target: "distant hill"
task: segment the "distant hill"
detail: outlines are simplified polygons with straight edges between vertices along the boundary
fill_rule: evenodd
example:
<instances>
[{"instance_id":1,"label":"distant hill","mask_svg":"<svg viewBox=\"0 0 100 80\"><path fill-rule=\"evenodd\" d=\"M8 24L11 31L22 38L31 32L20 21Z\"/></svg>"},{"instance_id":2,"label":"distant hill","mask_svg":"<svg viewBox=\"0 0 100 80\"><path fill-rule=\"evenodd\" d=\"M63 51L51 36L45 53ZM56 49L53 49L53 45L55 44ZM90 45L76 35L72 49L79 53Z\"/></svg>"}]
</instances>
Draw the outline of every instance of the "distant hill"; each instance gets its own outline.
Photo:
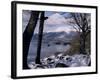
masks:
<instances>
[{"instance_id":1,"label":"distant hill","mask_svg":"<svg viewBox=\"0 0 100 80\"><path fill-rule=\"evenodd\" d=\"M71 40L76 34L77 36L77 32L73 31L72 31L69 33L63 31L61 32L53 32L43 33L43 42L56 41L60 40L64 41L67 40ZM38 40L38 34L35 34L33 37L32 41L34 42L34 41Z\"/></svg>"}]
</instances>

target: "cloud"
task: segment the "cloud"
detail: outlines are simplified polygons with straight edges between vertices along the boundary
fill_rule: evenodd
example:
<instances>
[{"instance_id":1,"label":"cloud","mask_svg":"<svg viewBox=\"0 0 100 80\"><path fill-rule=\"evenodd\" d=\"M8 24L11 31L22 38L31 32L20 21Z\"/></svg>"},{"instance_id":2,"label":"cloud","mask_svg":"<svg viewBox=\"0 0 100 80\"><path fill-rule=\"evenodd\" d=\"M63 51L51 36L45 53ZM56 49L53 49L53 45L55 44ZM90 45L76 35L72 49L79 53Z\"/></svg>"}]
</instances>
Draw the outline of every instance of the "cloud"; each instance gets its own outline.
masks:
<instances>
[{"instance_id":1,"label":"cloud","mask_svg":"<svg viewBox=\"0 0 100 80\"><path fill-rule=\"evenodd\" d=\"M48 18L45 22L46 24L53 25L58 25L65 24L66 20L63 16L58 13L56 13L52 15L48 17Z\"/></svg>"},{"instance_id":2,"label":"cloud","mask_svg":"<svg viewBox=\"0 0 100 80\"><path fill-rule=\"evenodd\" d=\"M65 19L65 17L59 12L60 13L56 12L47 12L46 14L48 15L48 19L46 21L45 19L44 26L44 32L57 32L62 31L69 32L73 30L72 28L71 30L71 26L66 23L70 21L70 19ZM23 29L23 33L29 21L30 17L30 12L25 10L24 9L22 16L23 16L22 19L23 23L22 21L23 25L22 23ZM36 34L39 30L39 22L38 22L36 27L35 32Z\"/></svg>"}]
</instances>

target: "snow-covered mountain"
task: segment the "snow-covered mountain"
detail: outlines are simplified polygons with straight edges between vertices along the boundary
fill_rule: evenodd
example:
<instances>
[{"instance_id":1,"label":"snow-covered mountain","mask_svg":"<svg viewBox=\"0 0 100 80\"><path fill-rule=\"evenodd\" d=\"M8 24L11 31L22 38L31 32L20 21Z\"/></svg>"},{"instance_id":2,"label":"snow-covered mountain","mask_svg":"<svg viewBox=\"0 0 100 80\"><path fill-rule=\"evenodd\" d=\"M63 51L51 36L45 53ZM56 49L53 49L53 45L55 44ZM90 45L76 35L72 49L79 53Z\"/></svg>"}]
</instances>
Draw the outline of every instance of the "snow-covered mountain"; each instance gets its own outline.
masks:
<instances>
[{"instance_id":1,"label":"snow-covered mountain","mask_svg":"<svg viewBox=\"0 0 100 80\"><path fill-rule=\"evenodd\" d=\"M63 31L61 32L53 32L43 33L43 41L50 41L61 40L65 41L63 40L71 40L76 34L77 36L77 32L73 31L69 32L71 33L67 33ZM33 40L37 40L38 38L38 34L36 34L33 36Z\"/></svg>"}]
</instances>

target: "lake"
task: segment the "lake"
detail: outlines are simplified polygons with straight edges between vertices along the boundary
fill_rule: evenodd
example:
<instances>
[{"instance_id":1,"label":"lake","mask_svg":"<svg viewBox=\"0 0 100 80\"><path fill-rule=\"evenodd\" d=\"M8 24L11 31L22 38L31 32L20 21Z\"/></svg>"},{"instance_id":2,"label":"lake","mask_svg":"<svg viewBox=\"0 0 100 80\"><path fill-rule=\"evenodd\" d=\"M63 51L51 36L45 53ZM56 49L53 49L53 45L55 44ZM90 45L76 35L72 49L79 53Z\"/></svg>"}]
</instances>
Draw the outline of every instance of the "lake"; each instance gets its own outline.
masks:
<instances>
[{"instance_id":1,"label":"lake","mask_svg":"<svg viewBox=\"0 0 100 80\"><path fill-rule=\"evenodd\" d=\"M70 48L70 45L68 44L64 45L64 43L59 44L49 43L51 44L45 43L42 42L41 53L41 59L46 58L44 57L48 57L52 55L53 55L58 52L62 52L62 53L66 51ZM37 49L37 42L35 41L33 42L31 42L28 55L28 62L33 62L35 60Z\"/></svg>"}]
</instances>

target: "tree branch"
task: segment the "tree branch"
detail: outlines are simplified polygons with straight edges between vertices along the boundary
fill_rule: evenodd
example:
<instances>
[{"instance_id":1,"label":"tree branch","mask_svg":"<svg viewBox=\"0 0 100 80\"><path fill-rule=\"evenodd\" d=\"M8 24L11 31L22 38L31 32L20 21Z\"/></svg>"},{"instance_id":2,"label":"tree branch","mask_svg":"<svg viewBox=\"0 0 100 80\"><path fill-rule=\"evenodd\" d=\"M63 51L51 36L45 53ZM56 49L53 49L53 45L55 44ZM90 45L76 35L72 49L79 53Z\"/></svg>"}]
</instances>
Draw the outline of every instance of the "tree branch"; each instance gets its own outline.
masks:
<instances>
[{"instance_id":1,"label":"tree branch","mask_svg":"<svg viewBox=\"0 0 100 80\"><path fill-rule=\"evenodd\" d=\"M75 14L72 14L72 15L74 19L74 20L79 27L79 28L83 29L82 28L77 18L76 18Z\"/></svg>"}]
</instances>

